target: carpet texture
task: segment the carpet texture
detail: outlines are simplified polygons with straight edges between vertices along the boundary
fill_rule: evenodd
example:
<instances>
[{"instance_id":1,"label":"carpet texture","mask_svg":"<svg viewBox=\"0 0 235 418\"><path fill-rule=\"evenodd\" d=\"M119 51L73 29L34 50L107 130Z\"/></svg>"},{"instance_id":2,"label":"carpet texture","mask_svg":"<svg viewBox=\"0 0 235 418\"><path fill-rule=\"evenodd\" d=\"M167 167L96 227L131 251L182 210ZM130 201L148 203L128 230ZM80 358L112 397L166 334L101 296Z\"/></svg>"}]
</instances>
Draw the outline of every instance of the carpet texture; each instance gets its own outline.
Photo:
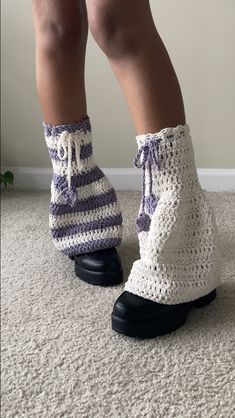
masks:
<instances>
[{"instance_id":1,"label":"carpet texture","mask_svg":"<svg viewBox=\"0 0 235 418\"><path fill-rule=\"evenodd\" d=\"M51 242L48 225L49 192L20 192L10 191L2 195L2 417L37 418L63 417L68 418L90 418L174 417L235 418L234 388L235 332L234 326L235 312L235 193L208 193L209 198L213 205L218 223L221 249L223 257L223 285L218 288L218 298L209 306L201 310L195 310L190 314L187 324L176 332L154 340L143 340L131 339L115 333L110 326L110 316L114 302L122 290L122 286L105 289L91 286L82 282L75 276L73 262L57 251ZM134 222L140 200L139 192L119 192L125 222L123 243L120 249L126 279L133 261L138 257L138 246Z\"/></svg>"}]
</instances>

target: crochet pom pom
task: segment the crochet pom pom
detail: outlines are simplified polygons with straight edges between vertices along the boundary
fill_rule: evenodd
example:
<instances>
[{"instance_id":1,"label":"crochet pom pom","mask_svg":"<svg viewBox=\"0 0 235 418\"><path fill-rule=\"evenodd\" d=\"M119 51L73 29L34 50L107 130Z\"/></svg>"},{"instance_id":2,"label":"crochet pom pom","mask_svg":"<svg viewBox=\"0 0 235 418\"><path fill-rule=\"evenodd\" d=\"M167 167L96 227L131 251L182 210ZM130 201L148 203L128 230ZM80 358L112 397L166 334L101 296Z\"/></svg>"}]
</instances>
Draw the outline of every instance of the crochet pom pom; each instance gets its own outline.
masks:
<instances>
[{"instance_id":1,"label":"crochet pom pom","mask_svg":"<svg viewBox=\"0 0 235 418\"><path fill-rule=\"evenodd\" d=\"M145 197L145 206L149 214L153 214L157 206L159 199L159 197L157 197L153 194L149 195L150 196Z\"/></svg>"},{"instance_id":2,"label":"crochet pom pom","mask_svg":"<svg viewBox=\"0 0 235 418\"><path fill-rule=\"evenodd\" d=\"M136 222L137 228L138 233L145 231L145 232L149 231L151 220L149 216L145 213L141 213L138 217Z\"/></svg>"},{"instance_id":3,"label":"crochet pom pom","mask_svg":"<svg viewBox=\"0 0 235 418\"><path fill-rule=\"evenodd\" d=\"M72 188L66 187L64 187L61 191L60 193L61 201L62 204L67 204L71 206L71 207L74 206L77 200L77 193L75 189L71 187Z\"/></svg>"}]
</instances>

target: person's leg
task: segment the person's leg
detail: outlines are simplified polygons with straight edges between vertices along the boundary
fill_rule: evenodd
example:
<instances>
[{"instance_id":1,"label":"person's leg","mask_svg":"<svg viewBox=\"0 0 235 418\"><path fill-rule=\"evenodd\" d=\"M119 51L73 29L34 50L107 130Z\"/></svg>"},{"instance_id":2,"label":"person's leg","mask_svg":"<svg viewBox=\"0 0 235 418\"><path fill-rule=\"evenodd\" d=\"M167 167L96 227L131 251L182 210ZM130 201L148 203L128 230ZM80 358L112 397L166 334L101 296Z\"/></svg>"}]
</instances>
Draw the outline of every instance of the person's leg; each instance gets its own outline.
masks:
<instances>
[{"instance_id":1,"label":"person's leg","mask_svg":"<svg viewBox=\"0 0 235 418\"><path fill-rule=\"evenodd\" d=\"M172 331L184 323L190 309L194 306L202 307L215 298L215 288L220 282L220 264L216 226L210 204L198 181L192 142L185 120L183 103L179 85L169 57L154 25L147 0L130 0L123 2L116 0L87 0L89 23L94 37L108 58L126 97L138 133L137 140L139 150L134 163L143 169L142 198L137 224L140 247L140 259L134 262L124 292L115 303L112 318L112 324L114 329L130 336L151 337Z\"/></svg>"},{"instance_id":2,"label":"person's leg","mask_svg":"<svg viewBox=\"0 0 235 418\"><path fill-rule=\"evenodd\" d=\"M84 0L33 0L33 12L35 32L36 48L36 72L37 88L44 119L47 123L54 125L76 122L84 118L87 114L84 75L85 54L88 30L87 15Z\"/></svg>"},{"instance_id":3,"label":"person's leg","mask_svg":"<svg viewBox=\"0 0 235 418\"><path fill-rule=\"evenodd\" d=\"M130 0L123 2L116 0L86 0L88 13L89 25L94 38L107 57L117 77L127 101L138 133L156 132L168 126L174 126L185 123L184 107L180 87L176 75L165 47L156 29L152 16L148 0Z\"/></svg>"},{"instance_id":4,"label":"person's leg","mask_svg":"<svg viewBox=\"0 0 235 418\"><path fill-rule=\"evenodd\" d=\"M80 278L92 284L109 285L118 283L122 281L122 271L119 257L114 247L120 244L122 232L122 218L115 191L102 171L96 164L93 155L91 125L87 114L84 75L85 55L88 27L86 5L84 0L33 0L33 12L35 25L36 47L37 86L44 119L43 123L46 142L52 162L53 170L53 177L51 185L51 198L49 222L53 242L56 248L71 258L75 258L75 271Z\"/></svg>"}]
</instances>

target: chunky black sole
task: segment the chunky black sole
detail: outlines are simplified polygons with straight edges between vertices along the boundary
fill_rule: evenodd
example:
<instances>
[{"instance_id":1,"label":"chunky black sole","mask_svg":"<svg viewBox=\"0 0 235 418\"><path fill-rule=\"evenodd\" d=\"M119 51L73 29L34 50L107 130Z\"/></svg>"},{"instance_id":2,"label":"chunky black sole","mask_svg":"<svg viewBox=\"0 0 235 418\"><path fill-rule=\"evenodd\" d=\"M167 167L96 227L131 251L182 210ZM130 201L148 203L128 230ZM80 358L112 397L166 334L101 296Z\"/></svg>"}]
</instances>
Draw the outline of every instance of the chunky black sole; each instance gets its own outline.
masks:
<instances>
[{"instance_id":1,"label":"chunky black sole","mask_svg":"<svg viewBox=\"0 0 235 418\"><path fill-rule=\"evenodd\" d=\"M188 315L192 308L201 308L207 305L215 299L216 295L216 289L215 289L207 295L200 298L194 301L180 305L178 312L163 318L158 319L146 320L142 321L138 320L137 321L124 319L113 314L111 318L112 322L112 329L118 332L130 337L145 338L152 338L164 335L170 333L174 331L183 325L186 321Z\"/></svg>"},{"instance_id":2,"label":"chunky black sole","mask_svg":"<svg viewBox=\"0 0 235 418\"><path fill-rule=\"evenodd\" d=\"M122 270L108 271L103 272L95 271L88 270L81 267L75 262L75 272L77 277L78 277L83 281L87 283L99 286L105 286L105 287L117 285L123 282L123 272Z\"/></svg>"}]
</instances>

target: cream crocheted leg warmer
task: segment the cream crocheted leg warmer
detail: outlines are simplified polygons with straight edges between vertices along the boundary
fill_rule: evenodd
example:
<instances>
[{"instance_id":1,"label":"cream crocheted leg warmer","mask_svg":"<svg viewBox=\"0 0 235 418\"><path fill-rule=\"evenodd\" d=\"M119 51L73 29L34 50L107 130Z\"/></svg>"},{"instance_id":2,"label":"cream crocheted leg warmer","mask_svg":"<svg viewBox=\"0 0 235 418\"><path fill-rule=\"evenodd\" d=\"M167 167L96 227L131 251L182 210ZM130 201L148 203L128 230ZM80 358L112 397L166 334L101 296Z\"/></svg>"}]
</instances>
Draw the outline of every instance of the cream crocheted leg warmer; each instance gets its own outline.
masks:
<instances>
[{"instance_id":1,"label":"cream crocheted leg warmer","mask_svg":"<svg viewBox=\"0 0 235 418\"><path fill-rule=\"evenodd\" d=\"M53 177L51 185L51 197L49 223L53 241L57 249L70 256L94 251L119 245L122 237L122 216L114 189L104 174L93 160L91 126L88 118L78 123L54 126L44 123L44 132L53 168Z\"/></svg>"},{"instance_id":2,"label":"cream crocheted leg warmer","mask_svg":"<svg viewBox=\"0 0 235 418\"><path fill-rule=\"evenodd\" d=\"M193 147L188 125L180 125L176 127L164 129L158 133L136 136L139 150L135 162L136 166L143 168L143 181L142 202L137 223L140 248L140 259L134 262L129 278L125 286L125 290L142 297L164 304L175 304L192 301L209 293L220 283L220 258L217 240L217 230L213 212L205 194L199 183L195 164Z\"/></svg>"}]
</instances>

